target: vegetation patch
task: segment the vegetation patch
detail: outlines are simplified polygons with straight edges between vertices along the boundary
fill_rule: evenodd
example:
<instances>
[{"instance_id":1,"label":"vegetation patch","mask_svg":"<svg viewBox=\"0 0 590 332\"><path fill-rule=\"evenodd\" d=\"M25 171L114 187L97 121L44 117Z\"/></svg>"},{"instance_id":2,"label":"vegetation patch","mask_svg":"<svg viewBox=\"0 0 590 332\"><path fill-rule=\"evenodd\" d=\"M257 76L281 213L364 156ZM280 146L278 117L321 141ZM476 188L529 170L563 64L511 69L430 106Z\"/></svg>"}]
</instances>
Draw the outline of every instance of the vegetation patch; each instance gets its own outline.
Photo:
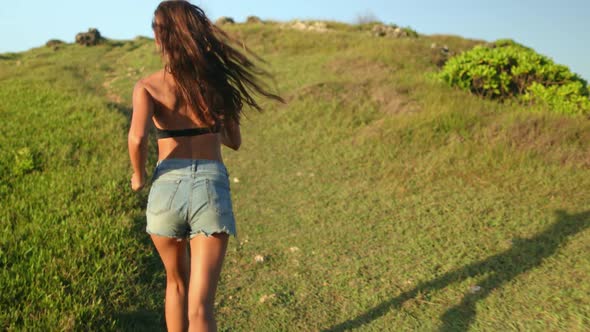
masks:
<instances>
[{"instance_id":1,"label":"vegetation patch","mask_svg":"<svg viewBox=\"0 0 590 332\"><path fill-rule=\"evenodd\" d=\"M487 45L480 45L449 60L440 73L439 77L448 84L487 98L502 100L514 98L523 103L565 114L586 114L590 112L590 103L588 85L586 81L563 65L556 64L548 57L538 54L533 50L509 40L500 40L493 44Z\"/></svg>"},{"instance_id":2,"label":"vegetation patch","mask_svg":"<svg viewBox=\"0 0 590 332\"><path fill-rule=\"evenodd\" d=\"M332 33L305 33L266 24L227 24L223 26L265 59L287 104L268 103L264 113L247 111L242 123L243 145L239 152L224 148L223 158L232 178L232 195L240 238L230 240L215 305L219 331L339 331L350 330L451 331L585 331L590 323L590 257L587 253L590 240L590 121L550 111L528 112L537 107L510 101L501 103L440 84L427 73L439 73L429 54L444 45L457 54L484 42L452 36L421 36L417 38L374 38L350 24L325 22ZM162 67L152 38L137 38L131 41L107 40L93 48L64 44L57 53L45 46L20 53L0 54L0 116L4 121L0 144L0 329L8 331L165 331L164 302L166 278L162 263L145 230L146 190L136 194L129 189L130 168L126 143L134 82ZM151 133L148 173L156 162L156 138Z\"/></svg>"}]
</instances>

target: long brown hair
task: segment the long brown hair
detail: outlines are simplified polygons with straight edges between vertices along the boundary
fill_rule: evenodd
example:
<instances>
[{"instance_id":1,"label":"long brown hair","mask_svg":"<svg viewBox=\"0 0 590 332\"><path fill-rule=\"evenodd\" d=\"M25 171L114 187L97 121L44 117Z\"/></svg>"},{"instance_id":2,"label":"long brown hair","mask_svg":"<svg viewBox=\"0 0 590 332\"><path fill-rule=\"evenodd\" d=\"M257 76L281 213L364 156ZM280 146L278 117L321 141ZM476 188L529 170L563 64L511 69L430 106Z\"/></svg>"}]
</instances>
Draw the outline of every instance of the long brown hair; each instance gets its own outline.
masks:
<instances>
[{"instance_id":1,"label":"long brown hair","mask_svg":"<svg viewBox=\"0 0 590 332\"><path fill-rule=\"evenodd\" d=\"M242 53L229 44L238 42L209 20L202 9L185 0L170 0L161 2L155 11L152 26L157 39L161 46L161 52L166 61L166 70L172 74L177 85L182 99L190 109L195 110L198 119L212 128L225 119L232 119L239 123L244 103L260 111L261 107L254 98L252 94L258 94L284 103L281 97L269 92L258 79L259 75L271 77L267 72L259 68ZM258 59L260 58L244 47L247 51Z\"/></svg>"}]
</instances>

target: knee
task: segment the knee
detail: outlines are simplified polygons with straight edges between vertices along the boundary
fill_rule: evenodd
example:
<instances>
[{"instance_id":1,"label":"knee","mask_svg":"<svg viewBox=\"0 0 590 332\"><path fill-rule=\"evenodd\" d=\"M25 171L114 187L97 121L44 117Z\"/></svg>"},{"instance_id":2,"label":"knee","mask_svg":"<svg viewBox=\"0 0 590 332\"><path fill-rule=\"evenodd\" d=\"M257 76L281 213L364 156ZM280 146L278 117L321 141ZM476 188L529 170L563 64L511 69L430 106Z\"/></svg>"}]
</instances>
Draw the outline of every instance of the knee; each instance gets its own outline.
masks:
<instances>
[{"instance_id":1,"label":"knee","mask_svg":"<svg viewBox=\"0 0 590 332\"><path fill-rule=\"evenodd\" d=\"M173 289L175 289L182 293L186 291L187 286L187 282L184 277L178 274L167 274L167 287Z\"/></svg>"},{"instance_id":2,"label":"knee","mask_svg":"<svg viewBox=\"0 0 590 332\"><path fill-rule=\"evenodd\" d=\"M189 320L193 322L196 321L212 321L214 318L214 310L213 305L202 304L192 305L189 304L188 312Z\"/></svg>"}]
</instances>

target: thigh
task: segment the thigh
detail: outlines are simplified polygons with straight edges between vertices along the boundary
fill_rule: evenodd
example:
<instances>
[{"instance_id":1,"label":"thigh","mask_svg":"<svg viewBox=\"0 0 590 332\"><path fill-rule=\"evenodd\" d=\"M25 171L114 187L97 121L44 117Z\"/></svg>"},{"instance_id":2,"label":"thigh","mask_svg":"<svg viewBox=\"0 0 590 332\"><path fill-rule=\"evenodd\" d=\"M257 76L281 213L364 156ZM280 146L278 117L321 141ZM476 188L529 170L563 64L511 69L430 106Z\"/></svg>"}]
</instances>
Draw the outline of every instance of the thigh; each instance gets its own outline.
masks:
<instances>
[{"instance_id":1,"label":"thigh","mask_svg":"<svg viewBox=\"0 0 590 332\"><path fill-rule=\"evenodd\" d=\"M191 260L191 266L189 290L189 306L199 307L203 305L213 305L216 291L229 239L229 234L225 233L215 233L208 236L202 234L198 234L190 240Z\"/></svg>"},{"instance_id":2,"label":"thigh","mask_svg":"<svg viewBox=\"0 0 590 332\"><path fill-rule=\"evenodd\" d=\"M166 270L167 278L171 279L188 281L189 263L189 257L187 245L187 240L181 240L174 238L152 235L151 237L164 265Z\"/></svg>"}]
</instances>

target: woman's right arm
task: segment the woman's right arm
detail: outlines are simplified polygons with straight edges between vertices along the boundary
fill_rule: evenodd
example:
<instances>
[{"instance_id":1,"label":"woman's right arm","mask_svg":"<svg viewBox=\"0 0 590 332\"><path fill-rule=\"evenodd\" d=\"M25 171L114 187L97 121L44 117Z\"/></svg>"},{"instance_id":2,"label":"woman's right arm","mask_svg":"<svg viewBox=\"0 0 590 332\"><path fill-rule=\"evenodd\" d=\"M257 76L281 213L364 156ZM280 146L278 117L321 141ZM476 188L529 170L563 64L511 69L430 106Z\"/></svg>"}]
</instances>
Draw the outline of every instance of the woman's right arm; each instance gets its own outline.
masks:
<instances>
[{"instance_id":1,"label":"woman's right arm","mask_svg":"<svg viewBox=\"0 0 590 332\"><path fill-rule=\"evenodd\" d=\"M148 147L148 132L150 121L153 115L154 110L154 106L150 95L142 81L138 81L135 86L133 92L133 110L130 128L128 135L128 147L131 164L133 169L132 182L132 188L135 192L139 190L145 185L146 179L146 174L145 167L147 159Z\"/></svg>"},{"instance_id":2,"label":"woman's right arm","mask_svg":"<svg viewBox=\"0 0 590 332\"><path fill-rule=\"evenodd\" d=\"M222 127L221 132L221 143L232 149L236 151L240 148L241 144L241 134L239 124L231 119L227 119Z\"/></svg>"}]
</instances>

